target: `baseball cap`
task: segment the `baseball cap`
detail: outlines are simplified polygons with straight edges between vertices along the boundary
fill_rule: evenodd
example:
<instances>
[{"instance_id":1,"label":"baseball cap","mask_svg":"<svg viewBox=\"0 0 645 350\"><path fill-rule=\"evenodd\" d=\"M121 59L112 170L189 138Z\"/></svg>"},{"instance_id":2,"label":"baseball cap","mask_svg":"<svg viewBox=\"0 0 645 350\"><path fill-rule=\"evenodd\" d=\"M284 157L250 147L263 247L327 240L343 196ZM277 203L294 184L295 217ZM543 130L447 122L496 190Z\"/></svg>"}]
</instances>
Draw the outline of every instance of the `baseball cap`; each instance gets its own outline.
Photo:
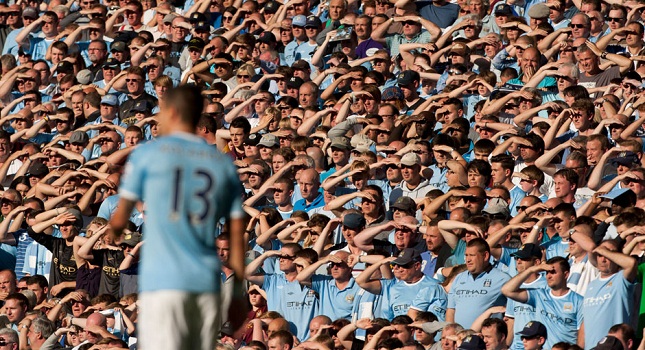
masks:
<instances>
[{"instance_id":1,"label":"baseball cap","mask_svg":"<svg viewBox=\"0 0 645 350\"><path fill-rule=\"evenodd\" d=\"M32 176L34 177L41 178L45 176L49 173L49 171L48 167L44 164L40 162L36 162L32 164L31 164L28 170L28 176Z\"/></svg>"},{"instance_id":2,"label":"baseball cap","mask_svg":"<svg viewBox=\"0 0 645 350\"><path fill-rule=\"evenodd\" d=\"M419 253L419 252L412 248L404 248L399 254L396 259L392 261L392 264L397 265L406 265L413 262L421 261L421 257Z\"/></svg>"},{"instance_id":3,"label":"baseball cap","mask_svg":"<svg viewBox=\"0 0 645 350\"><path fill-rule=\"evenodd\" d=\"M109 58L104 62L103 67L104 68L116 68L120 67L120 62L114 58Z\"/></svg>"},{"instance_id":4,"label":"baseball cap","mask_svg":"<svg viewBox=\"0 0 645 350\"><path fill-rule=\"evenodd\" d=\"M56 70L56 72L69 74L73 73L74 69L73 65L70 62L66 61L62 61L58 63Z\"/></svg>"},{"instance_id":5,"label":"baseball cap","mask_svg":"<svg viewBox=\"0 0 645 350\"><path fill-rule=\"evenodd\" d=\"M421 161L419 157L416 153L412 152L408 152L410 153L407 153L401 158L400 163L401 165L410 166L419 165Z\"/></svg>"},{"instance_id":6,"label":"baseball cap","mask_svg":"<svg viewBox=\"0 0 645 350\"><path fill-rule=\"evenodd\" d=\"M230 337L232 337L234 336L234 331L232 326L230 322L226 321L221 327L220 334L220 338L222 334Z\"/></svg>"},{"instance_id":7,"label":"baseball cap","mask_svg":"<svg viewBox=\"0 0 645 350\"><path fill-rule=\"evenodd\" d=\"M633 152L629 151L624 151L626 152L620 152L617 157L611 159L610 161L613 166L623 165L626 166L631 167L631 166L639 163L639 160L637 155Z\"/></svg>"},{"instance_id":8,"label":"baseball cap","mask_svg":"<svg viewBox=\"0 0 645 350\"><path fill-rule=\"evenodd\" d=\"M397 209L408 213L412 213L416 212L417 208L417 206L415 202L412 198L406 196L402 196L398 198L397 199L394 204L390 205L392 209Z\"/></svg>"},{"instance_id":9,"label":"baseball cap","mask_svg":"<svg viewBox=\"0 0 645 350\"><path fill-rule=\"evenodd\" d=\"M203 31L210 32L211 28L209 24L208 23L204 21L200 21L195 24L195 28L193 28L197 31Z\"/></svg>"},{"instance_id":10,"label":"baseball cap","mask_svg":"<svg viewBox=\"0 0 645 350\"><path fill-rule=\"evenodd\" d=\"M278 66L277 64L271 61L261 60L260 61L260 68L269 74L273 74L277 70Z\"/></svg>"},{"instance_id":11,"label":"baseball cap","mask_svg":"<svg viewBox=\"0 0 645 350\"><path fill-rule=\"evenodd\" d=\"M350 214L346 214L343 218L343 226L345 226L350 229L355 230L360 229L364 227L366 223L365 219L362 214L354 213L348 213Z\"/></svg>"},{"instance_id":12,"label":"baseball cap","mask_svg":"<svg viewBox=\"0 0 645 350\"><path fill-rule=\"evenodd\" d=\"M486 345L483 339L480 337L476 335L469 335L464 339L460 345L459 344L458 350L484 350L486 349Z\"/></svg>"},{"instance_id":13,"label":"baseball cap","mask_svg":"<svg viewBox=\"0 0 645 350\"><path fill-rule=\"evenodd\" d=\"M494 15L504 15L509 16L513 15L512 9L511 8L508 4L502 3L495 5Z\"/></svg>"},{"instance_id":14,"label":"baseball cap","mask_svg":"<svg viewBox=\"0 0 645 350\"><path fill-rule=\"evenodd\" d=\"M122 243L131 247L135 247L142 239L142 234L138 232L133 232L125 235L124 234L124 239Z\"/></svg>"},{"instance_id":15,"label":"baseball cap","mask_svg":"<svg viewBox=\"0 0 645 350\"><path fill-rule=\"evenodd\" d=\"M392 100L403 100L404 98L403 92L401 90L398 86L393 86L387 88L383 90L381 97L382 102L383 101Z\"/></svg>"},{"instance_id":16,"label":"baseball cap","mask_svg":"<svg viewBox=\"0 0 645 350\"><path fill-rule=\"evenodd\" d=\"M313 16L308 16L306 19L305 27L311 27L320 28L322 25L322 23L320 19L316 16L311 15Z\"/></svg>"},{"instance_id":17,"label":"baseball cap","mask_svg":"<svg viewBox=\"0 0 645 350\"><path fill-rule=\"evenodd\" d=\"M279 146L279 139L275 135L268 133L263 135L258 144L258 146L262 146L266 147L271 148Z\"/></svg>"},{"instance_id":18,"label":"baseball cap","mask_svg":"<svg viewBox=\"0 0 645 350\"><path fill-rule=\"evenodd\" d=\"M406 70L406 71L399 73L398 77L397 78L397 85L401 86L405 86L410 85L414 83L414 81L420 81L420 76L418 72L410 70Z\"/></svg>"},{"instance_id":19,"label":"baseball cap","mask_svg":"<svg viewBox=\"0 0 645 350\"><path fill-rule=\"evenodd\" d=\"M453 45L449 52L449 55L453 53L457 54L460 56L465 56L470 54L470 48L464 44L460 42L458 42Z\"/></svg>"},{"instance_id":20,"label":"baseball cap","mask_svg":"<svg viewBox=\"0 0 645 350\"><path fill-rule=\"evenodd\" d=\"M518 334L522 337L532 338L538 336L542 336L547 338L547 330L545 326L541 323L537 321L529 321L524 327Z\"/></svg>"},{"instance_id":21,"label":"baseball cap","mask_svg":"<svg viewBox=\"0 0 645 350\"><path fill-rule=\"evenodd\" d=\"M294 88L299 89L300 87L304 82L301 78L293 76L287 80L286 84L288 88Z\"/></svg>"},{"instance_id":22,"label":"baseball cap","mask_svg":"<svg viewBox=\"0 0 645 350\"><path fill-rule=\"evenodd\" d=\"M351 150L351 145L348 138L344 137L333 137L335 138L331 138L331 142L330 147L333 148L337 148L345 150Z\"/></svg>"},{"instance_id":23,"label":"baseball cap","mask_svg":"<svg viewBox=\"0 0 645 350\"><path fill-rule=\"evenodd\" d=\"M78 72L76 76L77 80L80 84L85 85L89 84L93 79L93 75L91 71L87 69L83 69Z\"/></svg>"},{"instance_id":24,"label":"baseball cap","mask_svg":"<svg viewBox=\"0 0 645 350\"><path fill-rule=\"evenodd\" d=\"M264 13L274 14L278 11L280 4L279 4L275 1L268 1L265 5L263 9L264 11Z\"/></svg>"},{"instance_id":25,"label":"baseball cap","mask_svg":"<svg viewBox=\"0 0 645 350\"><path fill-rule=\"evenodd\" d=\"M85 132L77 130L78 131L74 131L70 137L69 142L71 144L85 144L89 142L89 138L87 134Z\"/></svg>"},{"instance_id":26,"label":"baseball cap","mask_svg":"<svg viewBox=\"0 0 645 350\"><path fill-rule=\"evenodd\" d=\"M295 26L303 27L305 26L307 22L307 18L303 15L297 15L292 18L292 27Z\"/></svg>"},{"instance_id":27,"label":"baseball cap","mask_svg":"<svg viewBox=\"0 0 645 350\"><path fill-rule=\"evenodd\" d=\"M206 16L202 13L198 12L195 12L190 15L189 19L188 19L191 24L194 24L198 22L207 21L207 20Z\"/></svg>"},{"instance_id":28,"label":"baseball cap","mask_svg":"<svg viewBox=\"0 0 645 350\"><path fill-rule=\"evenodd\" d=\"M295 70L310 70L311 68L308 62L304 60L298 60L294 62L291 67Z\"/></svg>"},{"instance_id":29,"label":"baseball cap","mask_svg":"<svg viewBox=\"0 0 645 350\"><path fill-rule=\"evenodd\" d=\"M500 198L493 198L489 200L487 208L483 210L483 213L490 215L504 215L507 219L510 215L510 211L506 202L505 202Z\"/></svg>"},{"instance_id":30,"label":"baseball cap","mask_svg":"<svg viewBox=\"0 0 645 350\"><path fill-rule=\"evenodd\" d=\"M609 335L602 338L595 347L590 350L624 350L624 348L620 340L613 336L609 336Z\"/></svg>"},{"instance_id":31,"label":"baseball cap","mask_svg":"<svg viewBox=\"0 0 645 350\"><path fill-rule=\"evenodd\" d=\"M188 47L189 49L193 48L198 50L201 52L205 46L206 45L203 39L202 39L198 37L193 37L188 43Z\"/></svg>"},{"instance_id":32,"label":"baseball cap","mask_svg":"<svg viewBox=\"0 0 645 350\"><path fill-rule=\"evenodd\" d=\"M528 243L521 246L519 250L511 254L511 256L521 259L526 260L531 258L535 258L542 259L542 252L539 246L532 243Z\"/></svg>"},{"instance_id":33,"label":"baseball cap","mask_svg":"<svg viewBox=\"0 0 645 350\"><path fill-rule=\"evenodd\" d=\"M253 146L257 146L259 143L261 139L260 135L256 133L252 133L254 134L249 134L249 136L244 140L243 144L246 145Z\"/></svg>"},{"instance_id":34,"label":"baseball cap","mask_svg":"<svg viewBox=\"0 0 645 350\"><path fill-rule=\"evenodd\" d=\"M549 16L549 8L546 4L542 3L537 3L530 7L529 11L528 12L529 17L536 19L543 18L545 18Z\"/></svg>"},{"instance_id":35,"label":"baseball cap","mask_svg":"<svg viewBox=\"0 0 645 350\"><path fill-rule=\"evenodd\" d=\"M125 42L121 41L116 41L118 42L113 42L110 46L110 52L125 52L127 48L127 46Z\"/></svg>"},{"instance_id":36,"label":"baseball cap","mask_svg":"<svg viewBox=\"0 0 645 350\"><path fill-rule=\"evenodd\" d=\"M108 95L103 96L101 100L101 104L105 104L107 105L114 106L118 105L118 100L116 96L111 94L106 94Z\"/></svg>"},{"instance_id":37,"label":"baseball cap","mask_svg":"<svg viewBox=\"0 0 645 350\"><path fill-rule=\"evenodd\" d=\"M172 23L172 22L177 16L176 14L172 13L169 14L164 16L163 23Z\"/></svg>"},{"instance_id":38,"label":"baseball cap","mask_svg":"<svg viewBox=\"0 0 645 350\"><path fill-rule=\"evenodd\" d=\"M258 42L267 43L267 44L272 43L276 43L277 41L275 36L272 32L268 31L263 31L259 36L257 40Z\"/></svg>"}]
</instances>

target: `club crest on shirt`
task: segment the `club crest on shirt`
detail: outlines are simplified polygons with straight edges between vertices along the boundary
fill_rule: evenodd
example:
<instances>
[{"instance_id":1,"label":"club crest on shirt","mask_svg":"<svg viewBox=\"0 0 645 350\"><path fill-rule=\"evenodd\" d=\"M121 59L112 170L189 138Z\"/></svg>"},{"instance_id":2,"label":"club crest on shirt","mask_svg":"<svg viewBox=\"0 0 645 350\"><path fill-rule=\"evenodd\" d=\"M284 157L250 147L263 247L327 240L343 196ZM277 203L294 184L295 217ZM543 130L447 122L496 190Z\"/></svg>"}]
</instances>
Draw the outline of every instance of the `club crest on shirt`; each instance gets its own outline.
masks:
<instances>
[{"instance_id":1,"label":"club crest on shirt","mask_svg":"<svg viewBox=\"0 0 645 350\"><path fill-rule=\"evenodd\" d=\"M486 287L490 287L492 282L492 280L488 279L487 278L484 282L483 286Z\"/></svg>"},{"instance_id":2,"label":"club crest on shirt","mask_svg":"<svg viewBox=\"0 0 645 350\"><path fill-rule=\"evenodd\" d=\"M348 303L352 303L353 302L355 297L353 296L355 295L347 295L346 298L345 298Z\"/></svg>"},{"instance_id":3,"label":"club crest on shirt","mask_svg":"<svg viewBox=\"0 0 645 350\"><path fill-rule=\"evenodd\" d=\"M563 304L563 310L564 312L569 313L573 312L573 304L571 302L567 302Z\"/></svg>"}]
</instances>

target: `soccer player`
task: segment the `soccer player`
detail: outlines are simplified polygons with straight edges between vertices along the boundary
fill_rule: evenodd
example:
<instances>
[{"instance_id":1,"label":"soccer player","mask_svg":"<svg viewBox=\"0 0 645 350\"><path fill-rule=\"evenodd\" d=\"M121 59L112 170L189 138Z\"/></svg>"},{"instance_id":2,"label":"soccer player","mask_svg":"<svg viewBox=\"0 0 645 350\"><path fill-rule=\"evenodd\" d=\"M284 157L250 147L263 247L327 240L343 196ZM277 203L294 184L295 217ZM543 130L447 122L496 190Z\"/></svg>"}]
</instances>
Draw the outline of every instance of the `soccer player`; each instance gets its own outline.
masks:
<instances>
[{"instance_id":1,"label":"soccer player","mask_svg":"<svg viewBox=\"0 0 645 350\"><path fill-rule=\"evenodd\" d=\"M244 275L243 237L244 229L241 205L241 187L236 170L230 159L213 148L195 134L196 126L203 108L203 99L197 87L181 86L166 93L158 116L160 137L155 141L138 147L131 155L121 184L119 205L111 220L112 232L116 240L121 236L136 202L144 201L147 207L140 275L141 309L139 324L141 347L153 349L214 349L219 326L220 263L215 244L216 228L221 219L227 219L230 242L229 264L239 279L232 305L241 299L241 279Z\"/></svg>"}]
</instances>

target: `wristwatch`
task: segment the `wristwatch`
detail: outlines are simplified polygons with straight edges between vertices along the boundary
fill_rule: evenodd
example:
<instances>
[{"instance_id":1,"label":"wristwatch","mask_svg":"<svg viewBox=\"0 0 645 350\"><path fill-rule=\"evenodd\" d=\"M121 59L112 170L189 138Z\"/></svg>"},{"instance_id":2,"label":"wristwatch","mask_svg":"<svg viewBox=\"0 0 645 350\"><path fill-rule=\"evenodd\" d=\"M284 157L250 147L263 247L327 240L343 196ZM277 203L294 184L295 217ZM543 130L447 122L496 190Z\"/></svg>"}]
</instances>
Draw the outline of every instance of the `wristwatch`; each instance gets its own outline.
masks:
<instances>
[{"instance_id":1,"label":"wristwatch","mask_svg":"<svg viewBox=\"0 0 645 350\"><path fill-rule=\"evenodd\" d=\"M605 51L603 51L600 56L602 59L606 59L607 58L607 54L609 54Z\"/></svg>"}]
</instances>

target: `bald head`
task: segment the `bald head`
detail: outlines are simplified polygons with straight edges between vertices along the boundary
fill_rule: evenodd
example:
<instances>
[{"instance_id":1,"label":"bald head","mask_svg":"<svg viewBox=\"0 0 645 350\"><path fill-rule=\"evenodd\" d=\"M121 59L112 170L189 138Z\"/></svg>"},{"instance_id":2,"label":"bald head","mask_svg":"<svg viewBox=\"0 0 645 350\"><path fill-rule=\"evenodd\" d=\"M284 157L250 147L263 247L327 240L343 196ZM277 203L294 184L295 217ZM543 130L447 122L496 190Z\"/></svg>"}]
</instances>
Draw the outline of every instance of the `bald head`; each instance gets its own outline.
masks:
<instances>
[{"instance_id":1,"label":"bald head","mask_svg":"<svg viewBox=\"0 0 645 350\"><path fill-rule=\"evenodd\" d=\"M320 182L319 175L317 171L313 169L306 169L302 171L298 180L298 183L300 187L301 194L307 203L311 203L315 200L319 193L318 192L320 186Z\"/></svg>"}]
</instances>

